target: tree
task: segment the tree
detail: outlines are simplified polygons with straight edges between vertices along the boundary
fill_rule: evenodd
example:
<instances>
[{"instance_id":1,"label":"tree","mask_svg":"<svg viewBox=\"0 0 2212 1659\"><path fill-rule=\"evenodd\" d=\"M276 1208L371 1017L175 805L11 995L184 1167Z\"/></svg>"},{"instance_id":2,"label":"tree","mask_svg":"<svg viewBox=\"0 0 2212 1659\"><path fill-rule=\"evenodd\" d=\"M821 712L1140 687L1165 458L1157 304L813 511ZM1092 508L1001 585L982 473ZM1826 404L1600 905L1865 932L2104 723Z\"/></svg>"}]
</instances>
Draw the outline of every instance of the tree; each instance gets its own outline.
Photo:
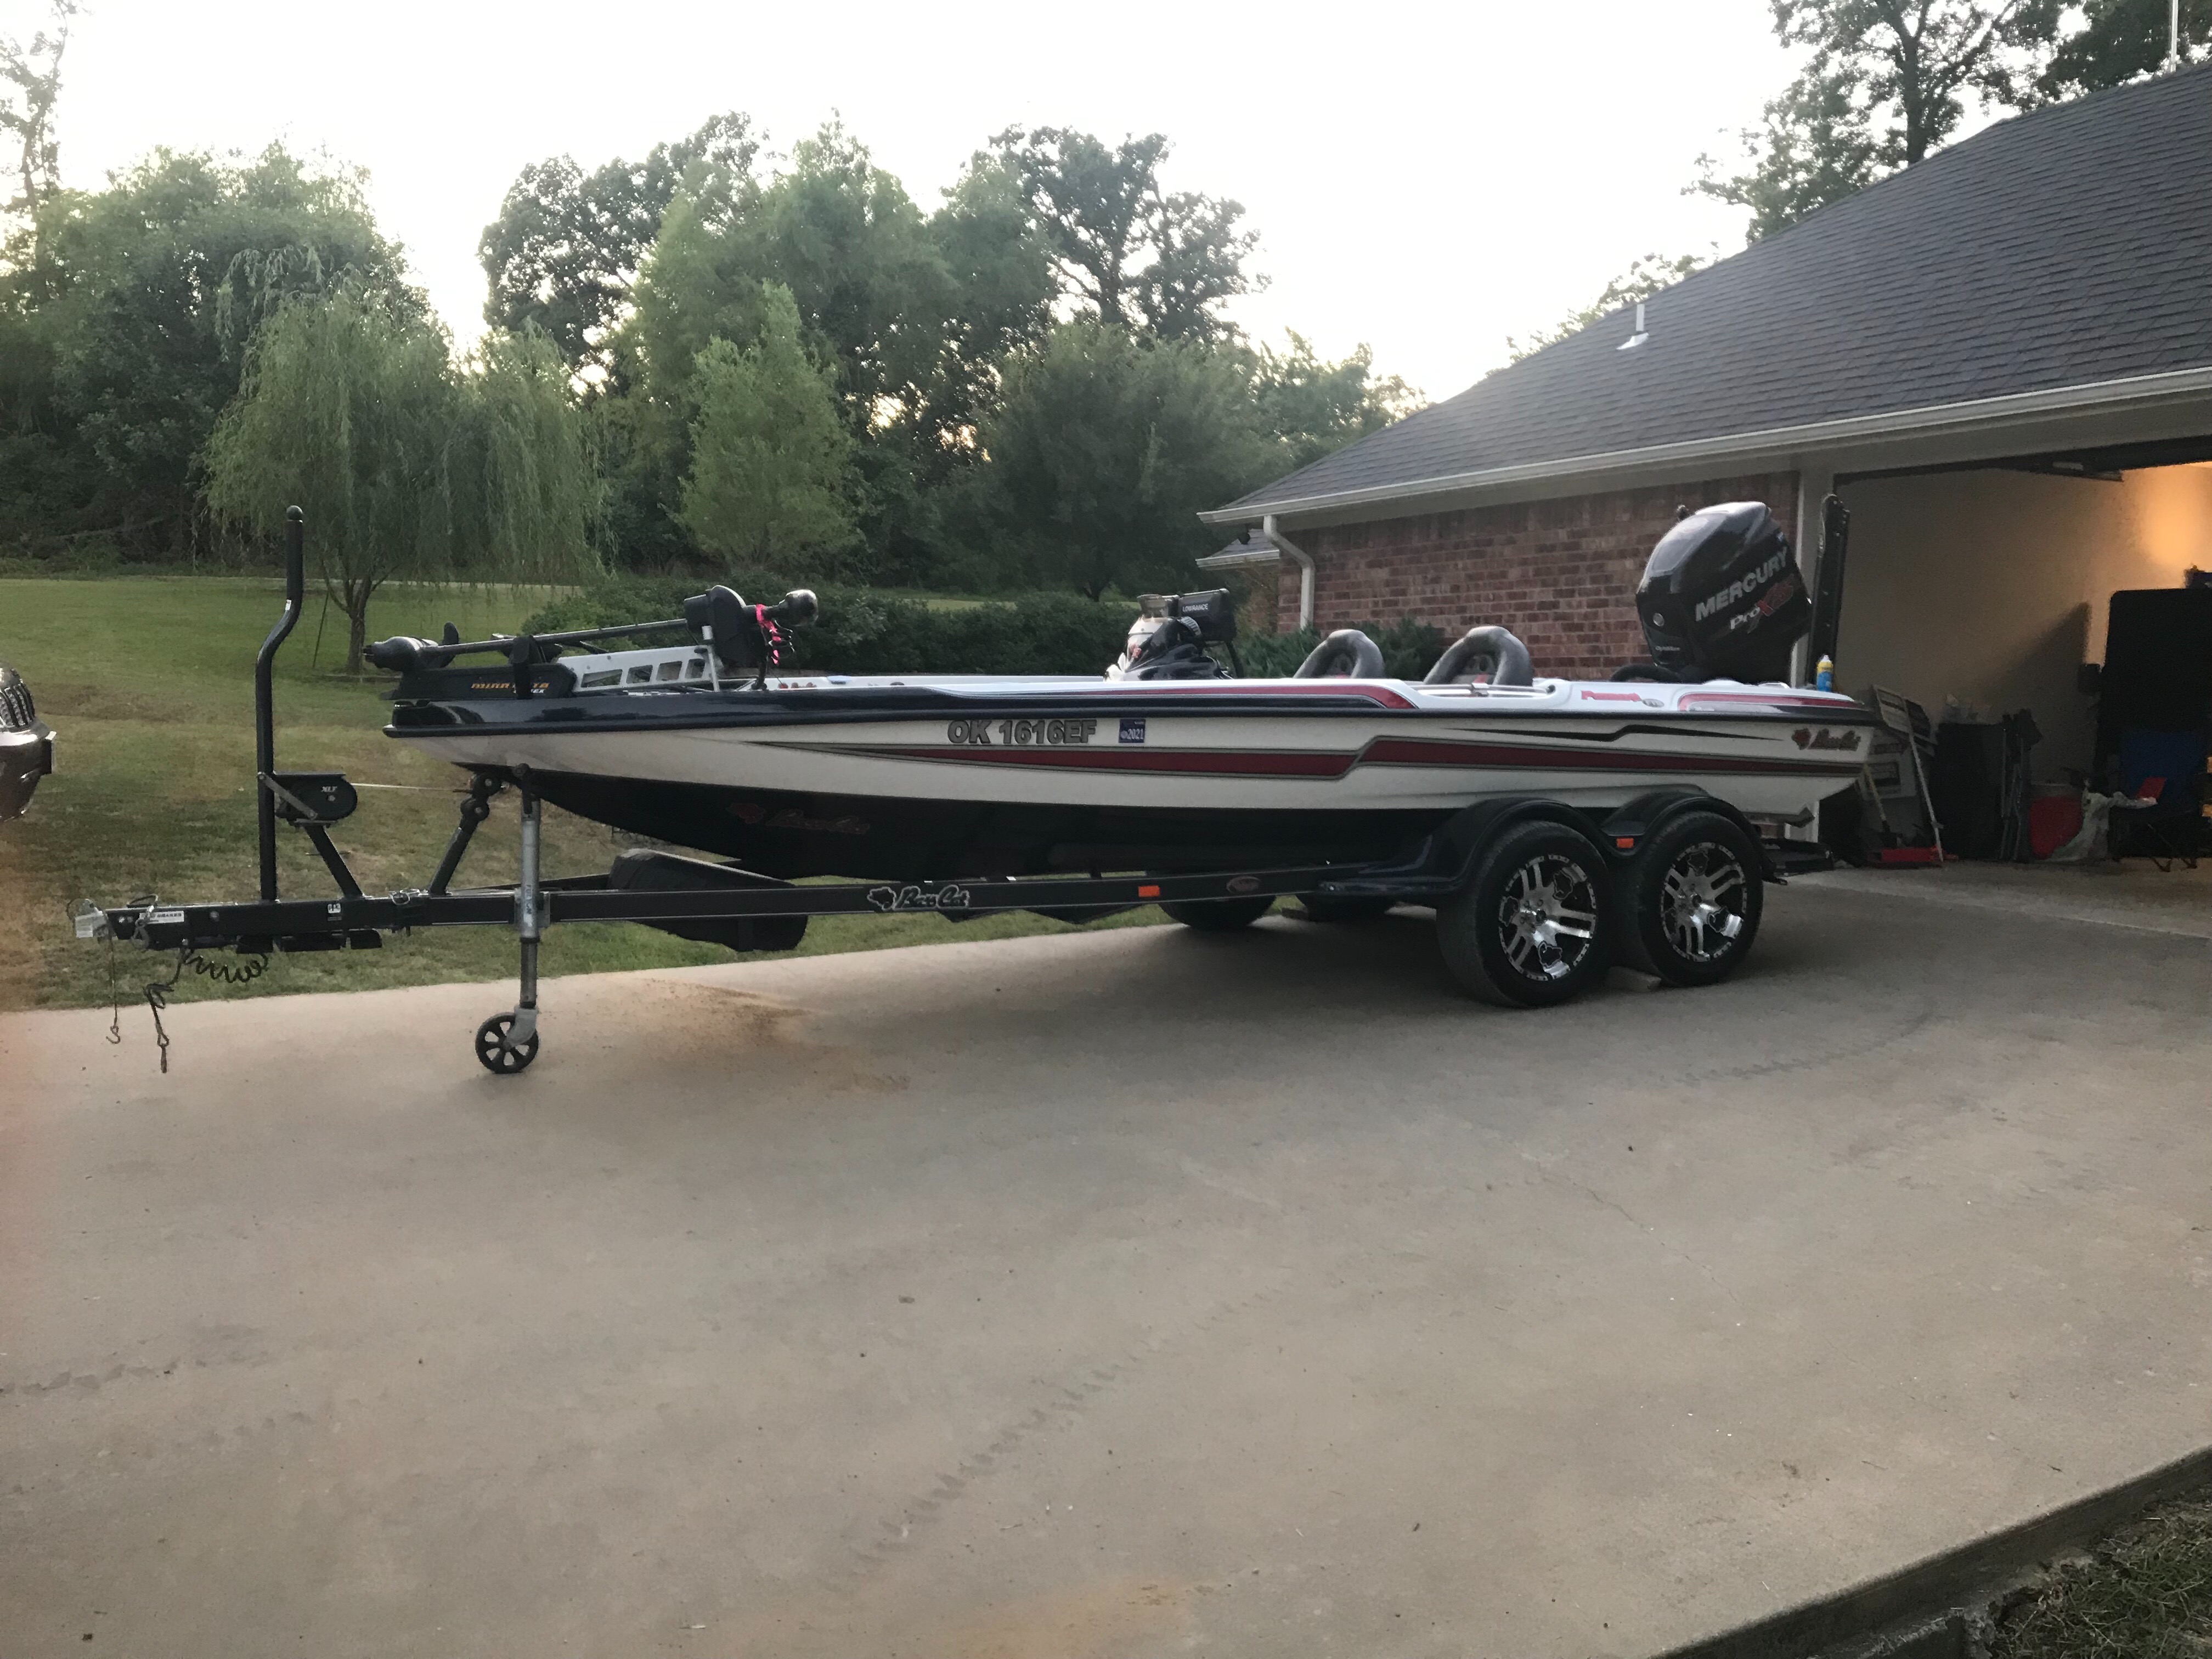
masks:
<instances>
[{"instance_id":1,"label":"tree","mask_svg":"<svg viewBox=\"0 0 2212 1659\"><path fill-rule=\"evenodd\" d=\"M1810 52L1798 77L1765 106L1761 129L1741 134L1747 169L1725 176L1715 157L1700 157L1701 177L1692 190L1753 210L1750 240L1759 240L1891 172L1917 164L1948 137L1965 117L1970 94L1989 101L2017 101L2033 72L2037 46L2057 27L2058 0L1771 0L1775 32L1782 44Z\"/></svg>"},{"instance_id":2,"label":"tree","mask_svg":"<svg viewBox=\"0 0 2212 1659\"><path fill-rule=\"evenodd\" d=\"M1556 325L1523 337L1508 337L1507 343L1510 360L1516 362L1577 332L1607 316L1670 286L1711 262L1711 255L1685 254L1672 257L1654 253L1635 258L1626 270L1612 278L1591 301L1571 312Z\"/></svg>"},{"instance_id":3,"label":"tree","mask_svg":"<svg viewBox=\"0 0 2212 1659\"><path fill-rule=\"evenodd\" d=\"M704 548L758 565L781 555L836 555L852 538L853 521L845 497L849 485L852 441L839 416L830 376L807 356L802 340L799 310L788 289L771 283L763 290L759 336L746 347L718 337L698 356L695 372L697 414L691 430L692 466L684 490L684 519Z\"/></svg>"},{"instance_id":4,"label":"tree","mask_svg":"<svg viewBox=\"0 0 2212 1659\"><path fill-rule=\"evenodd\" d=\"M59 191L40 204L35 260L25 232L0 256L0 313L9 319L11 374L0 378L0 532L35 538L105 535L129 552L171 555L198 546L204 527L191 472L216 417L237 390L246 343L258 320L295 295L323 293L343 279L417 317L427 311L422 295L405 283L401 251L377 231L357 173L308 167L275 145L248 161L160 151L96 192Z\"/></svg>"},{"instance_id":5,"label":"tree","mask_svg":"<svg viewBox=\"0 0 2212 1659\"><path fill-rule=\"evenodd\" d=\"M998 363L1011 353L1038 344L1049 331L1056 287L1047 246L1030 221L1018 175L999 158L978 154L929 222L928 230L950 283L951 308L933 377L922 396L919 418L938 477L954 462L973 459L977 422L998 394Z\"/></svg>"},{"instance_id":6,"label":"tree","mask_svg":"<svg viewBox=\"0 0 2212 1659\"><path fill-rule=\"evenodd\" d=\"M15 38L0 38L0 128L17 143L19 192L7 205L37 225L42 205L59 189L58 143L53 128L53 112L59 95L61 69L74 19L82 9L79 0L50 0L52 33L41 28L26 46Z\"/></svg>"},{"instance_id":7,"label":"tree","mask_svg":"<svg viewBox=\"0 0 2212 1659\"><path fill-rule=\"evenodd\" d=\"M787 167L750 198L724 191L713 173L695 175L672 200L635 291L635 311L617 345L635 360L635 390L660 414L629 423L630 470L616 476L619 521L652 526L638 491L689 471L688 459L664 452L688 445L694 409L693 367L710 340L748 341L761 333L763 284L788 289L808 353L832 372L836 408L849 434L860 542L855 568L919 574L924 495L972 453L975 414L991 390L993 355L1041 329L1050 289L1019 210L1010 210L1005 181L970 173L939 215L927 220L895 177L875 165L866 149L834 123L793 149Z\"/></svg>"},{"instance_id":8,"label":"tree","mask_svg":"<svg viewBox=\"0 0 2212 1659\"><path fill-rule=\"evenodd\" d=\"M594 492L560 361L542 340L489 342L468 374L456 374L442 331L380 297L349 288L328 295L295 297L262 323L248 348L242 388L210 435L205 454L206 501L220 518L264 536L274 536L289 504L305 506L312 526L309 544L318 579L348 617L347 670L359 672L370 597L394 577L441 579L460 576L532 582L572 580L596 568L588 533Z\"/></svg>"},{"instance_id":9,"label":"tree","mask_svg":"<svg viewBox=\"0 0 2212 1659\"><path fill-rule=\"evenodd\" d=\"M756 208L738 220L731 240L737 272L751 283L772 282L787 289L811 343L834 372L844 416L855 434L919 413L945 343L957 300L950 273L919 209L895 175L875 165L868 149L834 122L793 147L788 166L763 193Z\"/></svg>"},{"instance_id":10,"label":"tree","mask_svg":"<svg viewBox=\"0 0 2212 1659\"><path fill-rule=\"evenodd\" d=\"M1339 363L1320 359L1304 337L1291 331L1287 348L1281 352L1262 346L1254 366L1253 396L1262 429L1281 445L1280 465L1285 471L1297 469L1408 414L1420 404L1419 394L1397 376L1377 379L1372 374L1372 350L1364 343Z\"/></svg>"},{"instance_id":11,"label":"tree","mask_svg":"<svg viewBox=\"0 0 2212 1659\"><path fill-rule=\"evenodd\" d=\"M575 405L568 365L550 341L533 330L517 333L495 331L485 336L455 378L458 407L446 468L452 483L456 568L495 572L510 580L558 583L599 565L594 538L603 508L603 490L586 422Z\"/></svg>"},{"instance_id":12,"label":"tree","mask_svg":"<svg viewBox=\"0 0 2212 1659\"><path fill-rule=\"evenodd\" d=\"M1246 356L1193 342L1144 340L1097 319L1079 319L1056 328L1043 344L1008 362L1004 403L986 422L981 434L989 465L977 477L996 529L1025 559L1035 575L1097 597L1111 586L1127 592L1149 583L1180 584L1210 538L1194 514L1233 497L1280 468L1280 453L1261 427Z\"/></svg>"},{"instance_id":13,"label":"tree","mask_svg":"<svg viewBox=\"0 0 2212 1659\"><path fill-rule=\"evenodd\" d=\"M679 185L698 167L713 172L729 187L748 188L761 142L746 115L733 112L714 117L683 139L655 146L641 161L611 161L588 174L568 155L526 166L503 199L500 216L483 232L478 252L491 288L484 314L492 327L514 331L535 327L550 337L574 370L591 382L602 382L614 366L609 339L626 309L637 270Z\"/></svg>"},{"instance_id":14,"label":"tree","mask_svg":"<svg viewBox=\"0 0 2212 1659\"><path fill-rule=\"evenodd\" d=\"M2173 15L2167 0L2087 0L2077 29L2053 36L2051 56L2026 92L2014 91L2014 101L2031 103L2066 100L2159 72L2166 65ZM2182 0L2179 7L2180 58L2185 63L2203 60L2212 44L2212 0Z\"/></svg>"},{"instance_id":15,"label":"tree","mask_svg":"<svg viewBox=\"0 0 2212 1659\"><path fill-rule=\"evenodd\" d=\"M1156 132L1110 147L1097 138L1067 128L1008 129L992 140L996 152L1017 178L1069 296L1103 323L1177 339L1211 339L1234 336L1234 327L1219 315L1220 305L1261 285L1243 270L1257 235L1237 228L1244 210L1235 200L1163 190L1158 173L1170 149L1166 137Z\"/></svg>"}]
</instances>

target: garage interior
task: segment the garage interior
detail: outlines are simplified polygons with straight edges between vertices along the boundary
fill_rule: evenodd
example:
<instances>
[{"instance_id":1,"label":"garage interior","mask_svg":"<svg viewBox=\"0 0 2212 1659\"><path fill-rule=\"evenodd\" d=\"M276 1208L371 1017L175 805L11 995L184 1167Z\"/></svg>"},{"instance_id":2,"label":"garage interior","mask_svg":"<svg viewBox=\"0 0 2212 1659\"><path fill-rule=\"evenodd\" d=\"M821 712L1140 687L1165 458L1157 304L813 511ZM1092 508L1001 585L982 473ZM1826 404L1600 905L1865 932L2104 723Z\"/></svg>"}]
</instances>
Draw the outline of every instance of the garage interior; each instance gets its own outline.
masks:
<instances>
[{"instance_id":1,"label":"garage interior","mask_svg":"<svg viewBox=\"0 0 2212 1659\"><path fill-rule=\"evenodd\" d=\"M1970 858L2046 859L2080 828L2082 791L2155 802L2118 810L2100 849L2188 868L2212 845L2206 818L2206 733L2212 693L2212 441L2179 440L2110 450L1837 477L1835 489L1851 517L1835 658L1838 689L1887 688L1919 706L1929 723L1926 770L1949 853Z\"/></svg>"}]
</instances>

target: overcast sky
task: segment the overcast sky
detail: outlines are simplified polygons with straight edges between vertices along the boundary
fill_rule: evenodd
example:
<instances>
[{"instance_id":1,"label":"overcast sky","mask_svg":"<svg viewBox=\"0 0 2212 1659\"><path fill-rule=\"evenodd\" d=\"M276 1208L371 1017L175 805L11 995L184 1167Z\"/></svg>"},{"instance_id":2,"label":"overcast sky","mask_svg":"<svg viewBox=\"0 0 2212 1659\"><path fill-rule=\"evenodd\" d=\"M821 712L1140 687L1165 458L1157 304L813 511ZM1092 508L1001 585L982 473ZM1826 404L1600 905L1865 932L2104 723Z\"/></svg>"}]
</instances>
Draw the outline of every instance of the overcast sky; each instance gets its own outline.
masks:
<instances>
[{"instance_id":1,"label":"overcast sky","mask_svg":"<svg viewBox=\"0 0 2212 1659\"><path fill-rule=\"evenodd\" d=\"M1158 130L1173 140L1170 185L1237 198L1262 238L1256 264L1273 285L1238 306L1238 319L1261 338L1297 327L1330 356L1369 342L1382 371L1399 373L1436 398L1458 391L1504 357L1504 337L1550 324L1640 253L1741 246L1741 214L1681 191L1698 155L1748 122L1790 72L1761 0L1473 0L1456 5L1146 4L756 5L638 0L628 5L390 0L363 7L241 0L212 9L165 0L92 0L70 49L59 118L64 180L88 186L155 146L256 150L273 138L367 167L375 211L459 337L478 331L485 289L476 242L522 164L565 151L586 165L638 154L723 109L748 110L781 148L837 112L927 210L988 136L1012 124L1071 125L1109 137ZM27 35L45 9L39 0L0 0L0 29Z\"/></svg>"}]
</instances>

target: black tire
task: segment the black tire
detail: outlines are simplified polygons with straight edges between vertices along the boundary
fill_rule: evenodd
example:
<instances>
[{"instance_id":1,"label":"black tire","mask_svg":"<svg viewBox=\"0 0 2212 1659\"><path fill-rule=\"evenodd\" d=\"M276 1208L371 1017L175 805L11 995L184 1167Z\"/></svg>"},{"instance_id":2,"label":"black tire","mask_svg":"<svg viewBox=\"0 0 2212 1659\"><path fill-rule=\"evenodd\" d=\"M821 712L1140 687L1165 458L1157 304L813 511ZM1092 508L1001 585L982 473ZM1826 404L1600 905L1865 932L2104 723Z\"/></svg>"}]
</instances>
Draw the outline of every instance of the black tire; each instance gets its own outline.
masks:
<instances>
[{"instance_id":1,"label":"black tire","mask_svg":"<svg viewBox=\"0 0 2212 1659\"><path fill-rule=\"evenodd\" d=\"M1387 915L1395 902L1385 896L1302 895L1303 918L1311 922L1336 925L1352 925L1368 923Z\"/></svg>"},{"instance_id":2,"label":"black tire","mask_svg":"<svg viewBox=\"0 0 2212 1659\"><path fill-rule=\"evenodd\" d=\"M514 1075L527 1068L538 1055L539 1045L538 1036L534 1030L523 1043L509 1046L506 1038L515 1020L512 1012L493 1016L480 1024L475 1038L477 1055L485 1068L495 1075Z\"/></svg>"},{"instance_id":3,"label":"black tire","mask_svg":"<svg viewBox=\"0 0 2212 1659\"><path fill-rule=\"evenodd\" d=\"M1623 963L1678 986L1707 985L1725 978L1739 966L1755 939L1763 912L1763 863L1757 846L1741 826L1719 813L1699 811L1686 813L1664 825L1616 876L1616 950Z\"/></svg>"},{"instance_id":4,"label":"black tire","mask_svg":"<svg viewBox=\"0 0 2212 1659\"><path fill-rule=\"evenodd\" d=\"M1247 927L1268 912L1275 902L1273 896L1261 895L1214 901L1168 902L1159 907L1170 919L1198 931L1210 933L1229 933Z\"/></svg>"},{"instance_id":5,"label":"black tire","mask_svg":"<svg viewBox=\"0 0 2212 1659\"><path fill-rule=\"evenodd\" d=\"M1531 821L1507 830L1480 854L1469 885L1437 907L1437 925L1439 944L1448 966L1462 988L1477 999L1502 1006L1544 1006L1565 1002L1601 978L1609 963L1607 948L1613 900L1605 856L1588 837L1559 823Z\"/></svg>"}]
</instances>

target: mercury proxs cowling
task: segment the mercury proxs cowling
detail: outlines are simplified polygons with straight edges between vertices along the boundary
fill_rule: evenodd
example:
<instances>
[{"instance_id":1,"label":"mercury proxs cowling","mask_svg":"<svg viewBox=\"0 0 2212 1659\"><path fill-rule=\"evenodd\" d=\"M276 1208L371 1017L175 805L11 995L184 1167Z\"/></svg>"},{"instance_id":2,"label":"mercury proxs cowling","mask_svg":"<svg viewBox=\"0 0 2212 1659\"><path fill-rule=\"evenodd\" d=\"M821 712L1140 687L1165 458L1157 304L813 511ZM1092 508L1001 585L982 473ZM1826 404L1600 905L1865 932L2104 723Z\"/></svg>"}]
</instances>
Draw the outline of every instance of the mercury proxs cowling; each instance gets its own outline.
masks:
<instances>
[{"instance_id":1,"label":"mercury proxs cowling","mask_svg":"<svg viewBox=\"0 0 2212 1659\"><path fill-rule=\"evenodd\" d=\"M1659 541L1646 565L1635 602L1654 664L1674 679L1700 682L1724 678L1754 684L1787 679L1791 650L1810 625L1811 603L1785 534L1765 504L1754 501L1719 504L1685 516Z\"/></svg>"}]
</instances>

